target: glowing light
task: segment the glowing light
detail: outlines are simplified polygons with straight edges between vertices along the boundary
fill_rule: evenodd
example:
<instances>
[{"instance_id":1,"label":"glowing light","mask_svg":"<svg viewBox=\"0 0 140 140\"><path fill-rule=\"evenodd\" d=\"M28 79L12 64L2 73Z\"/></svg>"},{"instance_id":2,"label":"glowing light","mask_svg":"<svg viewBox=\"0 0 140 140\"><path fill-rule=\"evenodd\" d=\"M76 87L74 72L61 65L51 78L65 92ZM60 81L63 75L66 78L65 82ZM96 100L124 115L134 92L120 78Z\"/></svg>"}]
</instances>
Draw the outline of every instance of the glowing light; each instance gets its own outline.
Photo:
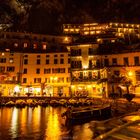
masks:
<instances>
[{"instance_id":1,"label":"glowing light","mask_svg":"<svg viewBox=\"0 0 140 140\"><path fill-rule=\"evenodd\" d=\"M90 33L88 32L84 32L85 35L88 35Z\"/></svg>"},{"instance_id":2,"label":"glowing light","mask_svg":"<svg viewBox=\"0 0 140 140\"><path fill-rule=\"evenodd\" d=\"M128 74L128 76L133 76L133 72L131 71L129 71Z\"/></svg>"},{"instance_id":3,"label":"glowing light","mask_svg":"<svg viewBox=\"0 0 140 140\"><path fill-rule=\"evenodd\" d=\"M70 31L68 29L64 29L65 33L66 32Z\"/></svg>"},{"instance_id":4,"label":"glowing light","mask_svg":"<svg viewBox=\"0 0 140 140\"><path fill-rule=\"evenodd\" d=\"M59 78L55 77L54 76L54 80L57 80Z\"/></svg>"},{"instance_id":5,"label":"glowing light","mask_svg":"<svg viewBox=\"0 0 140 140\"><path fill-rule=\"evenodd\" d=\"M14 91L18 93L19 91L20 93L20 88L18 84L16 87L15 85Z\"/></svg>"},{"instance_id":6,"label":"glowing light","mask_svg":"<svg viewBox=\"0 0 140 140\"><path fill-rule=\"evenodd\" d=\"M3 56L6 54L4 53L0 54Z\"/></svg>"},{"instance_id":7,"label":"glowing light","mask_svg":"<svg viewBox=\"0 0 140 140\"><path fill-rule=\"evenodd\" d=\"M66 42L70 41L69 40L68 37L65 37L64 40Z\"/></svg>"},{"instance_id":8,"label":"glowing light","mask_svg":"<svg viewBox=\"0 0 140 140\"><path fill-rule=\"evenodd\" d=\"M96 31L97 34L101 33L101 31Z\"/></svg>"},{"instance_id":9,"label":"glowing light","mask_svg":"<svg viewBox=\"0 0 140 140\"><path fill-rule=\"evenodd\" d=\"M74 84L73 86L72 84L71 88L75 88Z\"/></svg>"},{"instance_id":10,"label":"glowing light","mask_svg":"<svg viewBox=\"0 0 140 140\"><path fill-rule=\"evenodd\" d=\"M86 65L84 65L83 68L86 69L89 67Z\"/></svg>"},{"instance_id":11,"label":"glowing light","mask_svg":"<svg viewBox=\"0 0 140 140\"><path fill-rule=\"evenodd\" d=\"M73 30L75 29L70 29L71 32L75 31Z\"/></svg>"},{"instance_id":12,"label":"glowing light","mask_svg":"<svg viewBox=\"0 0 140 140\"><path fill-rule=\"evenodd\" d=\"M87 88L91 88L91 85L88 85Z\"/></svg>"},{"instance_id":13,"label":"glowing light","mask_svg":"<svg viewBox=\"0 0 140 140\"><path fill-rule=\"evenodd\" d=\"M79 29L75 29L76 32L79 32Z\"/></svg>"}]
</instances>

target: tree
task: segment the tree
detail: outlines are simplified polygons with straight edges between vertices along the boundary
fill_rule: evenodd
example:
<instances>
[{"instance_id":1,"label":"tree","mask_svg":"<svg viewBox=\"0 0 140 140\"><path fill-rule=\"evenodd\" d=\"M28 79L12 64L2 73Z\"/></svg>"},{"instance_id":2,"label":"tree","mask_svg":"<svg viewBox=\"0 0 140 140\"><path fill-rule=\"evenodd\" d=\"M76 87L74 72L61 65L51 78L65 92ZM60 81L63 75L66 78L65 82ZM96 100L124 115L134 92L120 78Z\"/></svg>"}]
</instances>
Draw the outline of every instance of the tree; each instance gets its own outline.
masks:
<instances>
[{"instance_id":1,"label":"tree","mask_svg":"<svg viewBox=\"0 0 140 140\"><path fill-rule=\"evenodd\" d=\"M135 96L135 94L131 93L130 94L129 87L133 85L132 82L132 80L127 76L123 76L121 82L122 85L126 87L126 92L123 96L127 101L131 102L132 100Z\"/></svg>"}]
</instances>

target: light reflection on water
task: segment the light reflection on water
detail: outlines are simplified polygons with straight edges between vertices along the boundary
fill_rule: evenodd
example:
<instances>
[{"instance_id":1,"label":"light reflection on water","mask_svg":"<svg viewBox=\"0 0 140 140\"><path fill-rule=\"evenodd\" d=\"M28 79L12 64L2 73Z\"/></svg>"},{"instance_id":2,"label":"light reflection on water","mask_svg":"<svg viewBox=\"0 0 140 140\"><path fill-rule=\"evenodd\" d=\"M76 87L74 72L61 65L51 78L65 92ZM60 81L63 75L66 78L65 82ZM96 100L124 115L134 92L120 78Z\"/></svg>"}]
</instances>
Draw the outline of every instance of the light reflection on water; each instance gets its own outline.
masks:
<instances>
[{"instance_id":1,"label":"light reflection on water","mask_svg":"<svg viewBox=\"0 0 140 140\"><path fill-rule=\"evenodd\" d=\"M8 140L9 139L20 139L47 140L91 140L93 135L93 131L90 128L90 123L86 123L81 125L76 125L70 126L65 125L65 119L61 117L61 113L65 112L65 108L58 108L46 107L46 108L38 106L39 107L32 108L28 107L20 109L16 108L17 107L11 108L0 108L0 139Z\"/></svg>"}]
</instances>

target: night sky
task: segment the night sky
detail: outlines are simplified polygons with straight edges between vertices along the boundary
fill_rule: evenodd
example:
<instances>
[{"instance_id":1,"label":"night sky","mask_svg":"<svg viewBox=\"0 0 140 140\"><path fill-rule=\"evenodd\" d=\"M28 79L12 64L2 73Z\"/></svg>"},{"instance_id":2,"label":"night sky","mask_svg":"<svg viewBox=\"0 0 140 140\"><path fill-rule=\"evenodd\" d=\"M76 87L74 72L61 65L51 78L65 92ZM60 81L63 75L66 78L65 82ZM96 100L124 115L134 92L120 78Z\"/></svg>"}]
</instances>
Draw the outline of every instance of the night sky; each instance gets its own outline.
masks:
<instances>
[{"instance_id":1,"label":"night sky","mask_svg":"<svg viewBox=\"0 0 140 140\"><path fill-rule=\"evenodd\" d=\"M140 6L140 0L0 0L0 19L1 23L11 23L11 30L18 31L24 31L36 33L49 34L57 34L61 33L61 29L63 23L81 23L100 22L104 23L105 22L121 22L136 23L140 23L140 10L139 12Z\"/></svg>"}]
</instances>

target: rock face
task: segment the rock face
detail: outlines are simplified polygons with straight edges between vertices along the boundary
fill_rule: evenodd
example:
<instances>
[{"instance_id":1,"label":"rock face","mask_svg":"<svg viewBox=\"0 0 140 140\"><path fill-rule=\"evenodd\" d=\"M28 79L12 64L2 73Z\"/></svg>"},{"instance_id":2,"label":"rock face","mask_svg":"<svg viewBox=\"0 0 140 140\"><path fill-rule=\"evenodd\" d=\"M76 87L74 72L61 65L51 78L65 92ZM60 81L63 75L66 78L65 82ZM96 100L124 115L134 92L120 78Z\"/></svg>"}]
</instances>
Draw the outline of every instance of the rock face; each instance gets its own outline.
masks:
<instances>
[{"instance_id":1,"label":"rock face","mask_svg":"<svg viewBox=\"0 0 140 140\"><path fill-rule=\"evenodd\" d=\"M23 30L40 33L60 33L61 29L60 27L62 23L74 23L101 22L111 22L109 21L131 22L138 23L139 21L140 14L139 10L140 6L140 1L138 0L99 0L101 1L93 0L82 0L78 1L72 0L29 0L31 1L25 0L0 0L0 11L1 15L0 18L1 22L6 23L12 23L12 29L15 30Z\"/></svg>"}]
</instances>

